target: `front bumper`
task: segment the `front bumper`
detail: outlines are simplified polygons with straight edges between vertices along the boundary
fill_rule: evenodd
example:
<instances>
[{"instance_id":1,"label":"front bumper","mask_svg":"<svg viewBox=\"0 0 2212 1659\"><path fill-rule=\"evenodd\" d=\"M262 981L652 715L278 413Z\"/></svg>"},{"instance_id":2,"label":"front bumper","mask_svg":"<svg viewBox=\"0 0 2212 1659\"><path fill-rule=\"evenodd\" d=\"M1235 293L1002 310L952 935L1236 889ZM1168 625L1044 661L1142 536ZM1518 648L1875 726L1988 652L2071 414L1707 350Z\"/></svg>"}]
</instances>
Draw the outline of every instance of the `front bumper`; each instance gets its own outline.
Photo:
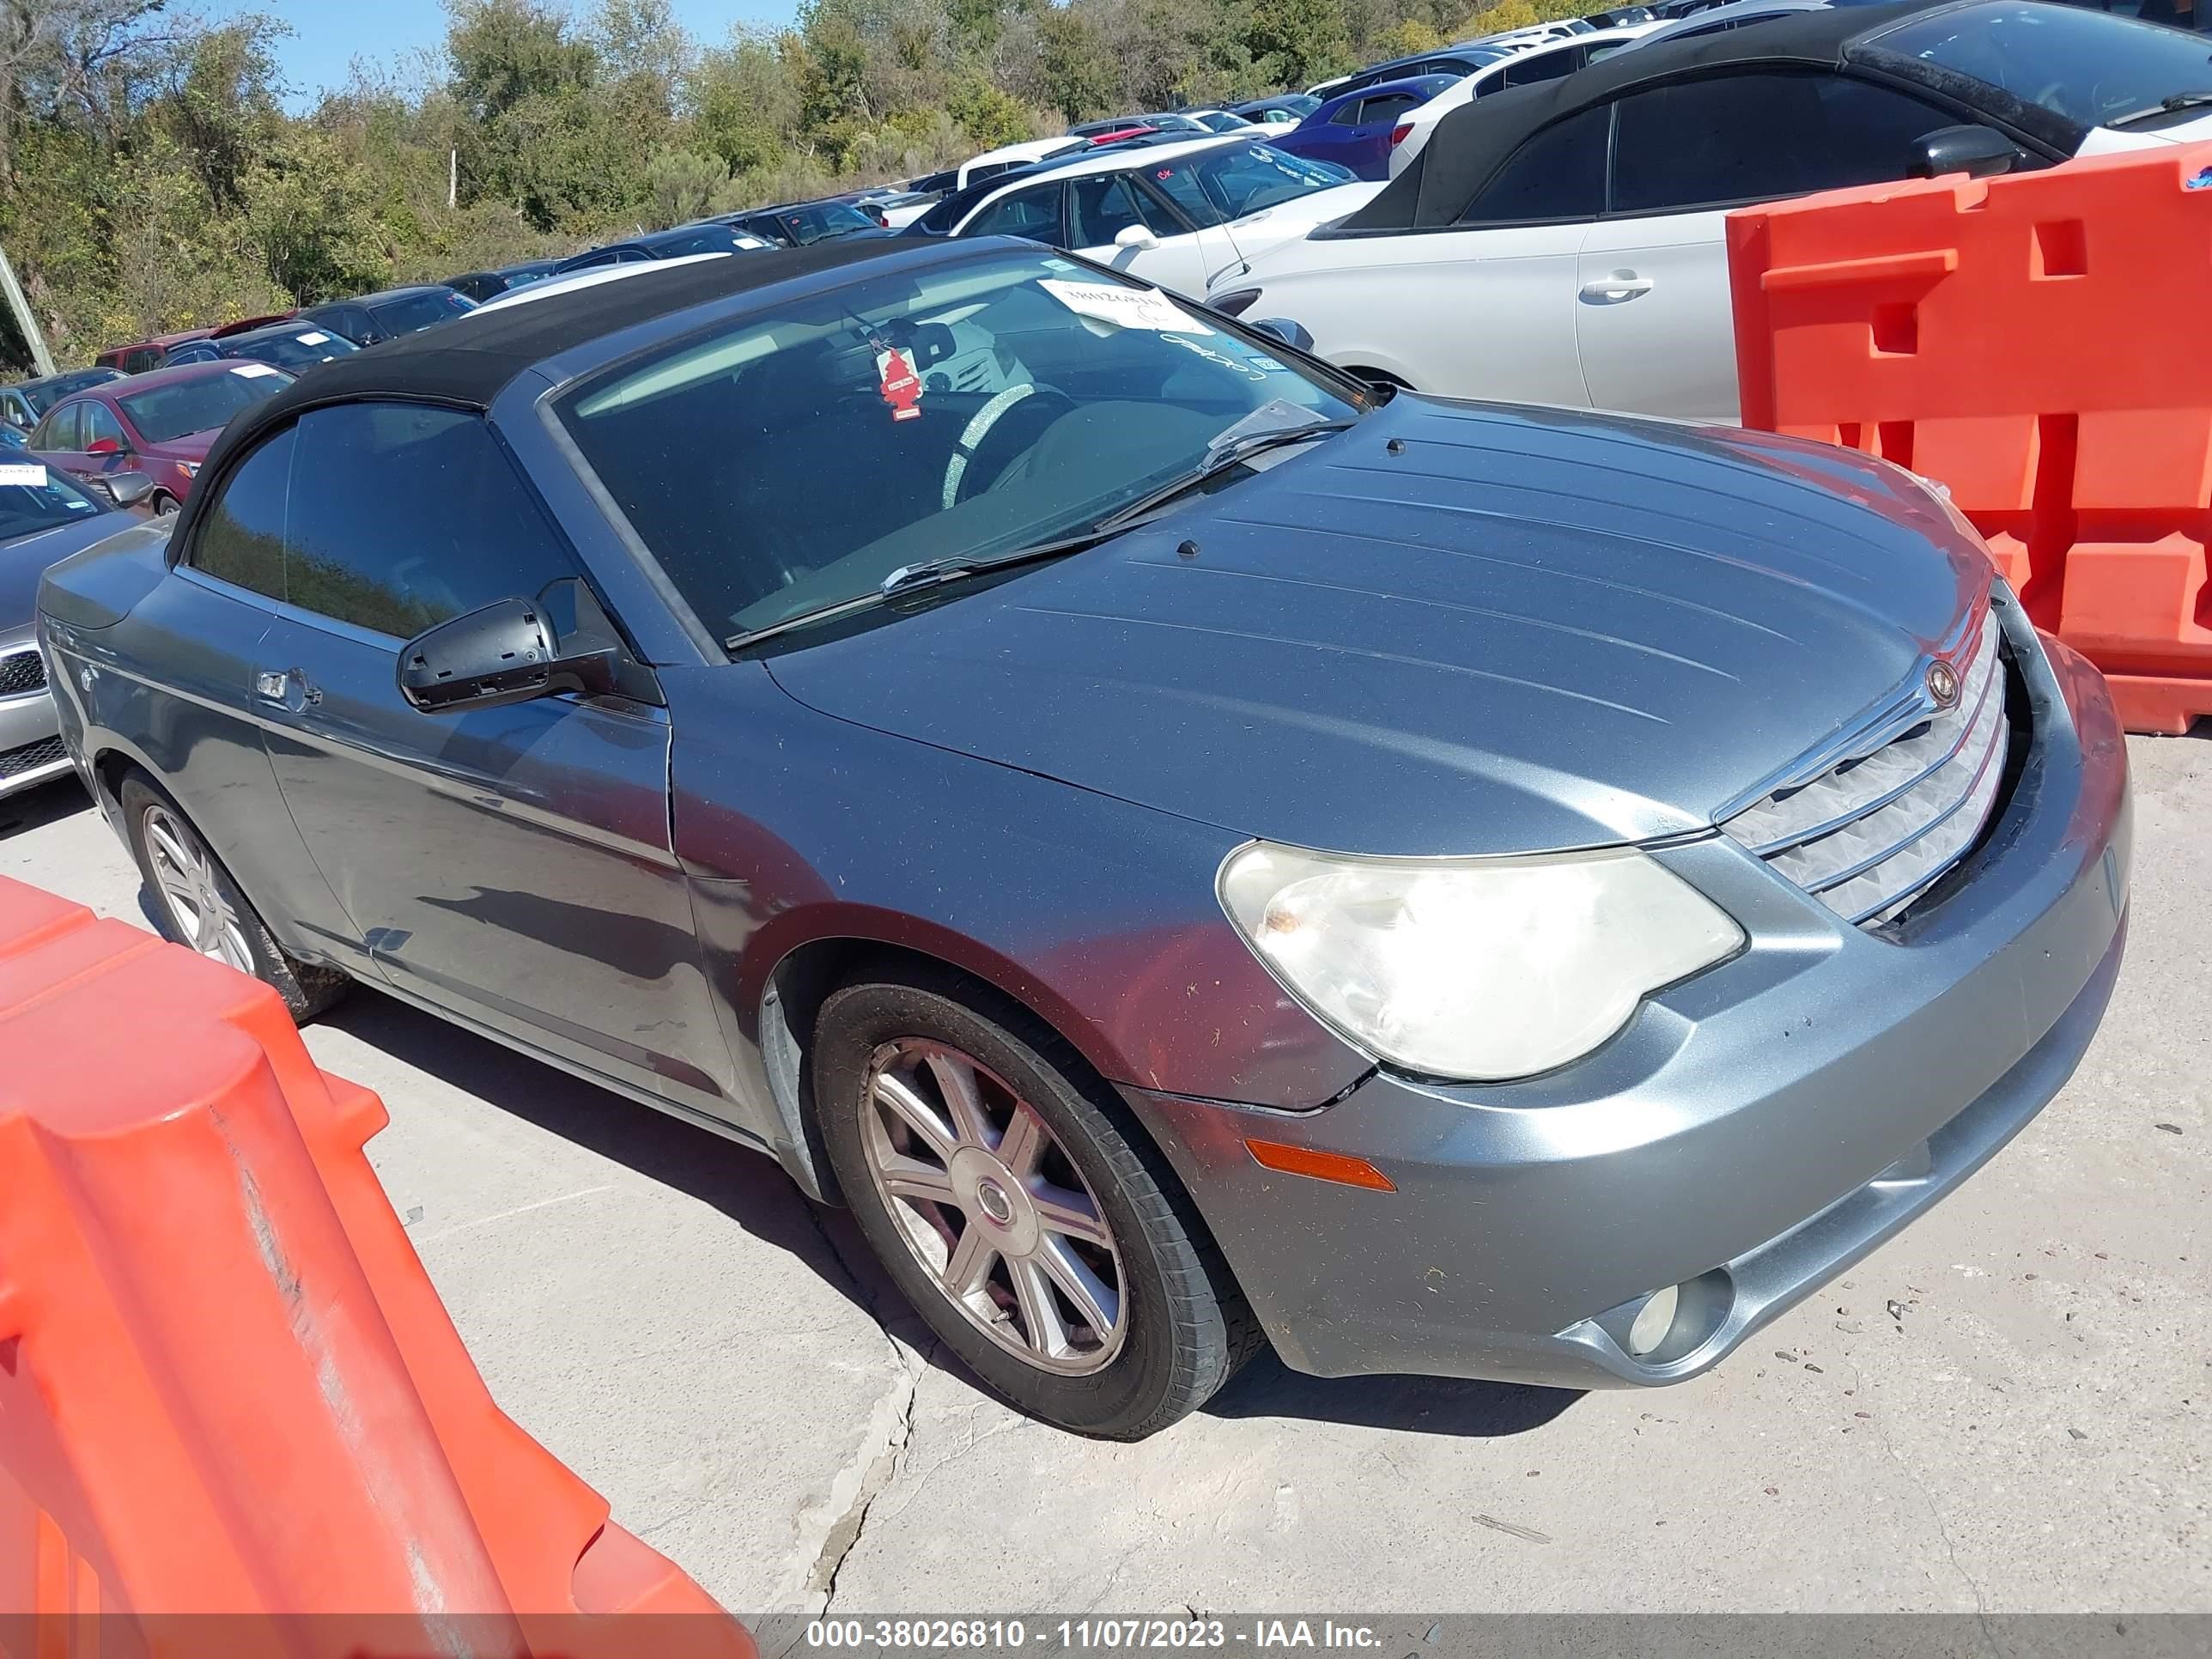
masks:
<instances>
[{"instance_id":1,"label":"front bumper","mask_svg":"<svg viewBox=\"0 0 2212 1659\"><path fill-rule=\"evenodd\" d=\"M73 764L59 740L57 709L49 691L42 684L38 690L21 695L0 695L0 798L70 774ZM27 648L36 649L28 636L0 640L0 656L11 656Z\"/></svg>"},{"instance_id":2,"label":"front bumper","mask_svg":"<svg viewBox=\"0 0 2212 1659\"><path fill-rule=\"evenodd\" d=\"M2124 953L2130 832L2124 741L2100 677L2063 645L2036 647L2014 607L2007 618L2033 721L2023 767L2002 814L1941 899L1892 941L1849 927L1725 838L1711 836L1656 854L1739 918L1751 940L1739 957L1661 994L1597 1054L1545 1077L1510 1085L1443 1085L1377 1072L1330 1108L1297 1115L1125 1090L1177 1166L1285 1363L1316 1375L1414 1372L1579 1387L1667 1383L1694 1376L1902 1228L1999 1150L2063 1085L2094 1036ZM1380 1168L1398 1190L1382 1194L1269 1171L1251 1158L1246 1136L1349 1154ZM1645 1293L1683 1285L1674 1336L1642 1358L1629 1354L1627 1327Z\"/></svg>"}]
</instances>

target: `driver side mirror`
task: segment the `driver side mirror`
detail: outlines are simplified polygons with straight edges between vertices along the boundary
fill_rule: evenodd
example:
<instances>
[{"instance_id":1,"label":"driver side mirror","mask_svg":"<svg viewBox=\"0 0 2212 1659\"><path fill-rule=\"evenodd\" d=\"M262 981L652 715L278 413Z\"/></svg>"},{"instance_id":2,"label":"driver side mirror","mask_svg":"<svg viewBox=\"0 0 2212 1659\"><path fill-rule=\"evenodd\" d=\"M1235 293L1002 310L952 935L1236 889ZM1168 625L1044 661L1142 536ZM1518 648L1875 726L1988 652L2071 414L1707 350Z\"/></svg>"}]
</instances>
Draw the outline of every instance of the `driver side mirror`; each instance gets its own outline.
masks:
<instances>
[{"instance_id":1,"label":"driver side mirror","mask_svg":"<svg viewBox=\"0 0 2212 1659\"><path fill-rule=\"evenodd\" d=\"M91 481L120 508L131 508L141 504L154 492L154 481L141 471L118 471L101 476Z\"/></svg>"},{"instance_id":2,"label":"driver side mirror","mask_svg":"<svg viewBox=\"0 0 2212 1659\"><path fill-rule=\"evenodd\" d=\"M1314 347L1314 337L1301 325L1291 319L1279 318L1255 319L1249 326L1256 331L1270 336L1298 350L1311 352Z\"/></svg>"},{"instance_id":3,"label":"driver side mirror","mask_svg":"<svg viewBox=\"0 0 2212 1659\"><path fill-rule=\"evenodd\" d=\"M1133 224L1122 228L1115 237L1115 246L1118 248L1133 251L1146 251L1158 248L1160 245L1158 237L1147 227L1142 224Z\"/></svg>"},{"instance_id":4,"label":"driver side mirror","mask_svg":"<svg viewBox=\"0 0 2212 1659\"><path fill-rule=\"evenodd\" d=\"M1906 176L1913 178L1932 178L1961 173L1972 179L2008 173L2022 159L2015 143L2002 132L1981 125L1960 125L1939 129L1919 137L1909 148Z\"/></svg>"},{"instance_id":5,"label":"driver side mirror","mask_svg":"<svg viewBox=\"0 0 2212 1659\"><path fill-rule=\"evenodd\" d=\"M514 597L436 624L402 647L397 664L398 687L410 705L424 714L516 703L563 691L606 695L616 689L616 652L611 644L593 639L588 647L564 655L550 617L537 601Z\"/></svg>"},{"instance_id":6,"label":"driver side mirror","mask_svg":"<svg viewBox=\"0 0 2212 1659\"><path fill-rule=\"evenodd\" d=\"M110 436L93 439L86 447L84 453L88 455L108 456L117 456L126 453L124 445L118 441Z\"/></svg>"}]
</instances>

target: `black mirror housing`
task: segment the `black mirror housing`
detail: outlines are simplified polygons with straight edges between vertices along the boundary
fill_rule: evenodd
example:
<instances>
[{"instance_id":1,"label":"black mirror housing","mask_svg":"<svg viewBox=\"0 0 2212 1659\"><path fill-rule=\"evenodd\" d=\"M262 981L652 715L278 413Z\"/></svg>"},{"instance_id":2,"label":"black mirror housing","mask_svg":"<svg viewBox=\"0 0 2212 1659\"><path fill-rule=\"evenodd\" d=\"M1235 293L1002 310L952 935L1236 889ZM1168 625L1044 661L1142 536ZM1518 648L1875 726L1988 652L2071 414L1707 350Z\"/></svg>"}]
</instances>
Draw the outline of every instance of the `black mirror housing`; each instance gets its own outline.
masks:
<instances>
[{"instance_id":1,"label":"black mirror housing","mask_svg":"<svg viewBox=\"0 0 2212 1659\"><path fill-rule=\"evenodd\" d=\"M1268 335L1298 350L1310 352L1314 348L1314 338L1309 331L1294 320L1279 318L1253 319L1248 325L1255 331Z\"/></svg>"},{"instance_id":2,"label":"black mirror housing","mask_svg":"<svg viewBox=\"0 0 2212 1659\"><path fill-rule=\"evenodd\" d=\"M1959 173L1977 179L2010 173L2024 158L2013 139L1990 127L1976 125L1960 125L1939 129L1921 136L1910 148L1906 176L1913 178L1934 178Z\"/></svg>"},{"instance_id":3,"label":"black mirror housing","mask_svg":"<svg viewBox=\"0 0 2212 1659\"><path fill-rule=\"evenodd\" d=\"M616 689L616 652L611 645L598 640L566 655L544 608L534 600L514 597L440 623L408 642L399 653L396 677L400 693L412 707L426 714L526 702L561 691L606 695Z\"/></svg>"}]
</instances>

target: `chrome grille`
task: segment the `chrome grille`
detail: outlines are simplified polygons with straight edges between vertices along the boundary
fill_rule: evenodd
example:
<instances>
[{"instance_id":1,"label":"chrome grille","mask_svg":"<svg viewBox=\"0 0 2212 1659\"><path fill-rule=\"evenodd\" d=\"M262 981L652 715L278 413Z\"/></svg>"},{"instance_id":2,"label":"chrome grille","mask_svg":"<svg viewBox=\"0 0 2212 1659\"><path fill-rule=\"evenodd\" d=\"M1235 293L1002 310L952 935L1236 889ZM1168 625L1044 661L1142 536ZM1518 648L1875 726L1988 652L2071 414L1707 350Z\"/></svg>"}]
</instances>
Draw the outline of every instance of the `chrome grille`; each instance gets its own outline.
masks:
<instances>
[{"instance_id":1,"label":"chrome grille","mask_svg":"<svg viewBox=\"0 0 2212 1659\"><path fill-rule=\"evenodd\" d=\"M1872 927L1893 917L1967 852L1986 823L2004 775L2008 725L2000 629L1994 611L1985 611L1968 647L1957 657L1959 701L1862 754L1847 756L1809 782L1777 791L1723 823L1726 833L1848 921Z\"/></svg>"},{"instance_id":2,"label":"chrome grille","mask_svg":"<svg viewBox=\"0 0 2212 1659\"><path fill-rule=\"evenodd\" d=\"M16 648L0 655L0 697L20 696L44 690L47 682L42 658L35 647Z\"/></svg>"}]
</instances>

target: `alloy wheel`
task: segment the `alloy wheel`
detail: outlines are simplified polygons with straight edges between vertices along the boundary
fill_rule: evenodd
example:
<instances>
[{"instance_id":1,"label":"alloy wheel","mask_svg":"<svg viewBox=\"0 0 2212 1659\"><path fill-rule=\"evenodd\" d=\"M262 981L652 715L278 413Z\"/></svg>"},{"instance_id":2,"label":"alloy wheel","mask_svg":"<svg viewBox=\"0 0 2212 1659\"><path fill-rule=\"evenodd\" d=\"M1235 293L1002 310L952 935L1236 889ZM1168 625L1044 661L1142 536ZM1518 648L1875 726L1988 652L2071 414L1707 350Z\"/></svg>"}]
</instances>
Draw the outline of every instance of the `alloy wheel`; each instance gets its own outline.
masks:
<instances>
[{"instance_id":1,"label":"alloy wheel","mask_svg":"<svg viewBox=\"0 0 2212 1659\"><path fill-rule=\"evenodd\" d=\"M1118 1248L1097 1199L1057 1135L1018 1091L972 1056L935 1041L907 1037L877 1048L868 1073L860 1138L874 1185L915 1258L963 1316L1000 1346L1042 1370L1076 1376L1102 1370L1119 1353L1127 1326L1126 1285Z\"/></svg>"},{"instance_id":2,"label":"alloy wheel","mask_svg":"<svg viewBox=\"0 0 2212 1659\"><path fill-rule=\"evenodd\" d=\"M145 811L143 827L152 869L165 906L181 938L192 949L249 975L256 971L252 953L236 914L223 896L214 861L196 834L165 808L153 805Z\"/></svg>"}]
</instances>

